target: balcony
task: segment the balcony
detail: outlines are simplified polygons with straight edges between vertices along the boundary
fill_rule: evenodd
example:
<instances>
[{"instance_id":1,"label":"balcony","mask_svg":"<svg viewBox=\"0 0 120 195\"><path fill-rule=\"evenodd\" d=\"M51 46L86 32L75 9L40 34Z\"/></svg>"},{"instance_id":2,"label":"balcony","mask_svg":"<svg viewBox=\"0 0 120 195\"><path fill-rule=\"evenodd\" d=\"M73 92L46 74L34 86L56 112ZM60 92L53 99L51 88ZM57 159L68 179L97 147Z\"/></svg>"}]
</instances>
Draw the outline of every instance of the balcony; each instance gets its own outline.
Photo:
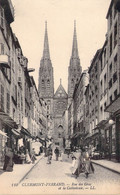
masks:
<instances>
[{"instance_id":1,"label":"balcony","mask_svg":"<svg viewBox=\"0 0 120 195\"><path fill-rule=\"evenodd\" d=\"M3 8L4 8L6 19L9 23L12 23L14 20L14 8L12 4L11 0L0 0L0 3Z\"/></svg>"},{"instance_id":2,"label":"balcony","mask_svg":"<svg viewBox=\"0 0 120 195\"><path fill-rule=\"evenodd\" d=\"M8 60L8 56L6 55L0 55L0 68L1 66L6 68L10 68Z\"/></svg>"}]
</instances>

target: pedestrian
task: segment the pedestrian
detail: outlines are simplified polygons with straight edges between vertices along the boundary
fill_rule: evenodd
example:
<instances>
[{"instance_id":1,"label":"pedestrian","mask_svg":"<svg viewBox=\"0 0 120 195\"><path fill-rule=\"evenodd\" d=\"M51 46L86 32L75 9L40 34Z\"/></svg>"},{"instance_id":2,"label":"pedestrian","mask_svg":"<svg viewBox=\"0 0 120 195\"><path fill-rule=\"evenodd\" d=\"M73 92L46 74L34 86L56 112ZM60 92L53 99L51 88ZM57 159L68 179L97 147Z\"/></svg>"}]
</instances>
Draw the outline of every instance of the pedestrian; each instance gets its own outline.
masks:
<instances>
[{"instance_id":1,"label":"pedestrian","mask_svg":"<svg viewBox=\"0 0 120 195\"><path fill-rule=\"evenodd\" d=\"M73 153L72 158L72 165L71 169L72 171L72 175L73 175L77 178L82 171L83 161L82 152L79 148L78 151L75 153Z\"/></svg>"},{"instance_id":2,"label":"pedestrian","mask_svg":"<svg viewBox=\"0 0 120 195\"><path fill-rule=\"evenodd\" d=\"M40 146L39 155L42 153L43 153L43 148L44 147Z\"/></svg>"},{"instance_id":3,"label":"pedestrian","mask_svg":"<svg viewBox=\"0 0 120 195\"><path fill-rule=\"evenodd\" d=\"M31 152L31 160L34 165L36 158L35 153L35 149L33 148Z\"/></svg>"},{"instance_id":4,"label":"pedestrian","mask_svg":"<svg viewBox=\"0 0 120 195\"><path fill-rule=\"evenodd\" d=\"M26 149L26 153L25 157L26 161L27 164L31 163L31 160L28 149Z\"/></svg>"},{"instance_id":5,"label":"pedestrian","mask_svg":"<svg viewBox=\"0 0 120 195\"><path fill-rule=\"evenodd\" d=\"M13 153L12 148L6 146L5 153L5 160L3 168L3 170L11 172L13 171L13 164L14 166L13 157Z\"/></svg>"},{"instance_id":6,"label":"pedestrian","mask_svg":"<svg viewBox=\"0 0 120 195\"><path fill-rule=\"evenodd\" d=\"M85 151L83 153L83 160L85 171L86 178L88 178L88 176L90 173L94 173L94 168L90 158L89 149L86 145L85 147Z\"/></svg>"},{"instance_id":7,"label":"pedestrian","mask_svg":"<svg viewBox=\"0 0 120 195\"><path fill-rule=\"evenodd\" d=\"M47 149L47 164L51 164L52 156L52 151L51 144Z\"/></svg>"},{"instance_id":8,"label":"pedestrian","mask_svg":"<svg viewBox=\"0 0 120 195\"><path fill-rule=\"evenodd\" d=\"M57 146L54 152L56 156L56 161L58 161L59 154L59 150Z\"/></svg>"}]
</instances>

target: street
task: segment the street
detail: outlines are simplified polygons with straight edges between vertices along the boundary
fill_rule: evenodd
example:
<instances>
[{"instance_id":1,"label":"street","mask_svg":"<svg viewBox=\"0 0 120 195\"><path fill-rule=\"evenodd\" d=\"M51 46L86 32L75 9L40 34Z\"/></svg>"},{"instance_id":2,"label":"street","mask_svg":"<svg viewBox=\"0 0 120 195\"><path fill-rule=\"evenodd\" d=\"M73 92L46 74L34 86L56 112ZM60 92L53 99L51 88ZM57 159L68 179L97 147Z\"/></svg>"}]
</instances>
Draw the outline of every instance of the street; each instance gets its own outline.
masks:
<instances>
[{"instance_id":1,"label":"street","mask_svg":"<svg viewBox=\"0 0 120 195\"><path fill-rule=\"evenodd\" d=\"M88 192L88 190L91 190L93 194L94 193L99 190L108 192L108 190L118 190L120 183L120 175L96 165L94 165L95 170L95 174L90 174L88 179L85 178L85 174L83 173L76 179L75 177L71 175L71 171L70 169L71 165L70 160L61 162L62 161L55 161L55 158L52 159L52 163L51 164L47 164L47 159L46 157L42 158L39 162L34 168L24 179L20 185L23 189L30 189L35 190L39 189L42 193L44 192L51 191L52 189L52 193L56 191L60 193L61 190L68 190L64 192L66 193L70 193L70 191L75 190L76 193L78 193L78 190L82 192Z\"/></svg>"}]
</instances>

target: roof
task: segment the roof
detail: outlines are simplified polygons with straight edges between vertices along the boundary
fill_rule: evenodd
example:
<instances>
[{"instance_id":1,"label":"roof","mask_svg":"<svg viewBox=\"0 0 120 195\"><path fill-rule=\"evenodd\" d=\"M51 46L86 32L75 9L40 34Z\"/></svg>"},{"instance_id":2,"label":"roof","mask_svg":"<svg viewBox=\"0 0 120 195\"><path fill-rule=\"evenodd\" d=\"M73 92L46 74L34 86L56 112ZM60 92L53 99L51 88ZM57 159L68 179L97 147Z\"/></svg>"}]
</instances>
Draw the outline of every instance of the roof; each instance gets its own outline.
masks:
<instances>
[{"instance_id":1,"label":"roof","mask_svg":"<svg viewBox=\"0 0 120 195\"><path fill-rule=\"evenodd\" d=\"M101 49L97 50L97 51L95 55L92 60L91 64L89 68L88 72L89 74L92 68L94 63L98 56L101 51Z\"/></svg>"},{"instance_id":2,"label":"roof","mask_svg":"<svg viewBox=\"0 0 120 195\"><path fill-rule=\"evenodd\" d=\"M68 96L66 92L61 83L60 84L58 88L55 93L54 98L67 98Z\"/></svg>"}]
</instances>

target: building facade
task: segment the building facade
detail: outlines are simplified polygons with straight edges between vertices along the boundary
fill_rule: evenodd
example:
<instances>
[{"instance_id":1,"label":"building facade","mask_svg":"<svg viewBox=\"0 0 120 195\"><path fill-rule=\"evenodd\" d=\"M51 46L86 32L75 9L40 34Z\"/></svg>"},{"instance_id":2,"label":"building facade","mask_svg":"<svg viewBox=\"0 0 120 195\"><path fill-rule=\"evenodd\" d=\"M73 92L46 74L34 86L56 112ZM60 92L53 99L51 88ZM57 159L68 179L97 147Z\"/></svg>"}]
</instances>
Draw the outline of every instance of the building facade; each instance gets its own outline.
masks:
<instances>
[{"instance_id":1,"label":"building facade","mask_svg":"<svg viewBox=\"0 0 120 195\"><path fill-rule=\"evenodd\" d=\"M34 81L29 74L28 63L28 59L24 56L18 39L13 32L11 27L11 23L14 22L14 9L11 0L0 0L0 165L2 165L4 161L5 151L6 146L11 148L14 152L18 152L21 145L30 151L31 144L33 139L38 135L39 131L41 131L39 122L40 120L39 113L42 112L42 107L40 103L39 97Z\"/></svg>"},{"instance_id":2,"label":"building facade","mask_svg":"<svg viewBox=\"0 0 120 195\"><path fill-rule=\"evenodd\" d=\"M108 79L109 77L108 84L108 91L107 106L105 110L106 111L110 114L109 123L109 147L110 159L115 156L118 161L120 161L120 114L120 110L118 105L120 105L120 58L120 1L118 0L116 1L111 1L106 18L107 18L107 26L108 46Z\"/></svg>"},{"instance_id":3,"label":"building facade","mask_svg":"<svg viewBox=\"0 0 120 195\"><path fill-rule=\"evenodd\" d=\"M88 84L88 78L89 80L88 74L88 70L85 70L81 75L78 82L75 86L74 92L73 95L73 132L72 143L75 145L76 142L76 146L81 146L82 148L83 144L85 135L85 104L86 104L85 97L85 93L86 87Z\"/></svg>"}]
</instances>

